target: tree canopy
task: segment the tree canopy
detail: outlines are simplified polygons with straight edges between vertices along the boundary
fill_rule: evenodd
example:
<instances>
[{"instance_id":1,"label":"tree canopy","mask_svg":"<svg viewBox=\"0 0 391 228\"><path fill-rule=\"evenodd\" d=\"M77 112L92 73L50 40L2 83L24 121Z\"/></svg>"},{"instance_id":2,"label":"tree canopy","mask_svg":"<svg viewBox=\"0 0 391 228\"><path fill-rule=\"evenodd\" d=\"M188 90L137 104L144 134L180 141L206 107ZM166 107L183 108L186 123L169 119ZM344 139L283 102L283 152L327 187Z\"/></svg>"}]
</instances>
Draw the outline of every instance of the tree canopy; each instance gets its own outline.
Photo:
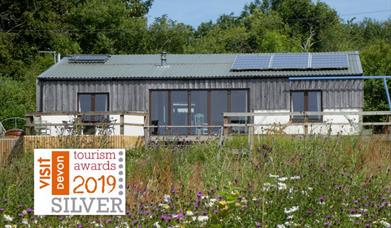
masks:
<instances>
[{"instance_id":1,"label":"tree canopy","mask_svg":"<svg viewBox=\"0 0 391 228\"><path fill-rule=\"evenodd\" d=\"M240 15L228 14L222 15L214 22L204 22L197 28L170 19L168 15L163 15L148 23L147 15L154 0L17 0L0 0L0 101L0 120L12 116L23 116L25 112L35 111L35 78L53 63L50 55L38 54L43 50L52 50L64 55L78 53L132 54L169 52L174 53L228 53L333 51L360 50L365 73L369 75L384 75L391 73L391 20L379 21L368 19L358 22L354 20L343 21L336 11L323 2L307 0L256 0L244 6ZM365 108L369 110L386 110L382 81L367 81L365 87Z\"/></svg>"}]
</instances>

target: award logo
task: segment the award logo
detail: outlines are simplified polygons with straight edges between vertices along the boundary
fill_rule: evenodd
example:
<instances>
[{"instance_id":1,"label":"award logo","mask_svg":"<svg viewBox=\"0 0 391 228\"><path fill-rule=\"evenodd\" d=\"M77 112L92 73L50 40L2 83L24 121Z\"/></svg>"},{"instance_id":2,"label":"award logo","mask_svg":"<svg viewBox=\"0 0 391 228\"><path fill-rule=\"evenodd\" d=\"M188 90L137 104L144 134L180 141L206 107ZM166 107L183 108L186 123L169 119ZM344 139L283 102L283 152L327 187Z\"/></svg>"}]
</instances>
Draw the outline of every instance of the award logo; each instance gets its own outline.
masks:
<instances>
[{"instance_id":1,"label":"award logo","mask_svg":"<svg viewBox=\"0 0 391 228\"><path fill-rule=\"evenodd\" d=\"M36 215L125 215L125 149L36 149L34 152L34 211Z\"/></svg>"}]
</instances>

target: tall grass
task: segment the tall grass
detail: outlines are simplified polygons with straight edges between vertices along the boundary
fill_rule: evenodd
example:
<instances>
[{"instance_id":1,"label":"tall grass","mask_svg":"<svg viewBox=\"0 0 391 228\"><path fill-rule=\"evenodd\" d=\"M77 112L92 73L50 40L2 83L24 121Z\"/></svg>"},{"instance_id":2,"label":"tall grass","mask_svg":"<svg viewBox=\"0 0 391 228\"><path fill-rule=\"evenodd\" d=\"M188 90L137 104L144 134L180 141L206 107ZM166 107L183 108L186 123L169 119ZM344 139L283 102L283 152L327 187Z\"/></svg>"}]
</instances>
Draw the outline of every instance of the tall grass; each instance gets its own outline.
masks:
<instances>
[{"instance_id":1,"label":"tall grass","mask_svg":"<svg viewBox=\"0 0 391 228\"><path fill-rule=\"evenodd\" d=\"M127 217L75 217L69 218L50 216L39 218L22 211L32 206L33 199L32 180L32 155L27 154L0 172L0 208L6 209L2 213L14 217L13 222L7 222L1 215L0 224L16 224L26 220L31 223L56 225L97 224L131 226L173 226L177 225L196 226L204 226L221 225L247 227L264 226L327 226L332 225L349 226L387 226L391 221L391 144L377 139L363 139L356 137L329 137L315 136L304 138L276 135L255 137L255 148L251 151L246 147L247 138L236 137L228 140L222 148L215 142L187 146L169 145L146 149L142 148L127 151Z\"/></svg>"}]
</instances>

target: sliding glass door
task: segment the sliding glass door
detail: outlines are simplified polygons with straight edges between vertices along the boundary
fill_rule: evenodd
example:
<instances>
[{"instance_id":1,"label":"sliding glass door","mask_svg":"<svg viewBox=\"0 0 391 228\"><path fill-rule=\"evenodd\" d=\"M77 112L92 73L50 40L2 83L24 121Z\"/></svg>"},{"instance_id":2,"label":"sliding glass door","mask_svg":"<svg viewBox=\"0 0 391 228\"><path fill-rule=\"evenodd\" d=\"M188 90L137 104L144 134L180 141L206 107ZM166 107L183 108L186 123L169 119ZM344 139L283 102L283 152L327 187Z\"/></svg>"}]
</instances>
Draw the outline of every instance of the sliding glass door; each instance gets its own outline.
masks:
<instances>
[{"instance_id":1,"label":"sliding glass door","mask_svg":"<svg viewBox=\"0 0 391 228\"><path fill-rule=\"evenodd\" d=\"M152 90L150 96L150 124L157 127L152 128L151 134L156 135L215 135L219 134L224 121L223 116L224 112L248 112L248 90L243 89L239 90L233 89L214 89L212 90ZM244 123L244 120L239 119L232 119L233 123ZM174 126L169 128L162 127L167 125ZM211 128L212 125L217 127Z\"/></svg>"},{"instance_id":2,"label":"sliding glass door","mask_svg":"<svg viewBox=\"0 0 391 228\"><path fill-rule=\"evenodd\" d=\"M172 131L171 131L173 135L187 135L189 130L189 128L185 128L184 126L189 126L188 119L189 108L188 101L188 91L171 91L171 98L172 102L171 113L171 124L169 125L175 126L179 126L175 128L172 128Z\"/></svg>"},{"instance_id":3,"label":"sliding glass door","mask_svg":"<svg viewBox=\"0 0 391 228\"><path fill-rule=\"evenodd\" d=\"M207 135L209 130L207 126L208 126L208 91L204 90L194 90L192 91L191 92L191 104L192 108L191 113L191 125L196 127L191 128L192 135Z\"/></svg>"},{"instance_id":4,"label":"sliding glass door","mask_svg":"<svg viewBox=\"0 0 391 228\"><path fill-rule=\"evenodd\" d=\"M168 91L151 91L150 98L151 102L150 107L150 115L151 125L155 126L157 126L151 129L151 133L154 135L164 135L168 133L168 129L163 126L165 126L169 125L169 110Z\"/></svg>"},{"instance_id":5,"label":"sliding glass door","mask_svg":"<svg viewBox=\"0 0 391 228\"><path fill-rule=\"evenodd\" d=\"M222 126L224 122L223 115L224 112L228 112L228 91L226 90L212 90L211 93L211 105L210 110L211 108L211 113L210 117L211 121L210 120L211 125L215 125ZM210 130L213 135L218 134L221 130L221 128L211 128Z\"/></svg>"}]
</instances>

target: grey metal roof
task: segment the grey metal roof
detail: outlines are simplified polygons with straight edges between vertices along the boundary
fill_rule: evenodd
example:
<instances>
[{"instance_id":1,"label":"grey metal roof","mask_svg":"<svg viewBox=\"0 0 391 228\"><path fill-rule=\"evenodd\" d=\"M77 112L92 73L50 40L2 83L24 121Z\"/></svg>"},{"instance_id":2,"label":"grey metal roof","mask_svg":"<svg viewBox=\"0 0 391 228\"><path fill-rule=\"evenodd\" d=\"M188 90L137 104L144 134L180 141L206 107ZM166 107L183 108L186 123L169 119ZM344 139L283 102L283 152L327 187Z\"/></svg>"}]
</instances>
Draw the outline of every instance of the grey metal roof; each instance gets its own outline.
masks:
<instances>
[{"instance_id":1,"label":"grey metal roof","mask_svg":"<svg viewBox=\"0 0 391 228\"><path fill-rule=\"evenodd\" d=\"M160 66L160 54L152 55L112 55L106 63L88 63L82 64L69 62L69 57L65 57L58 63L54 65L40 75L38 78L48 80L99 80L122 79L188 79L211 78L229 78L280 77L303 76L347 76L362 75L363 72L358 52L330 52L326 53L312 53L317 55L328 54L348 54L349 65L348 69L330 70L276 70L250 71L234 72L230 70L235 58L238 54L167 54L167 64L164 66ZM269 53L262 54L247 54L250 55L265 55Z\"/></svg>"}]
</instances>

